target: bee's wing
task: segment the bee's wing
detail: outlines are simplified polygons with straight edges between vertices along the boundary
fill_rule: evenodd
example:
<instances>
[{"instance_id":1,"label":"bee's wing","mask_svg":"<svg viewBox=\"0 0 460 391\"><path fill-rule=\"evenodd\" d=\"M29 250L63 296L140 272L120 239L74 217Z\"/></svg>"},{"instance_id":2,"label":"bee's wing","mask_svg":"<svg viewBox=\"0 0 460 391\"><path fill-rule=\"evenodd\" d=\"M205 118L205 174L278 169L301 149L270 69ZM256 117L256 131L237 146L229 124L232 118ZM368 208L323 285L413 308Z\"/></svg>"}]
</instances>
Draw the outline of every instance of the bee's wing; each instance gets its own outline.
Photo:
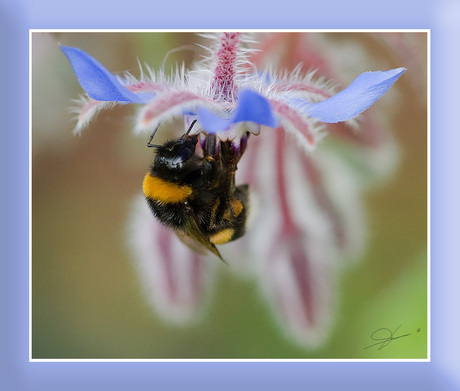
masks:
<instances>
[{"instance_id":1,"label":"bee's wing","mask_svg":"<svg viewBox=\"0 0 460 391\"><path fill-rule=\"evenodd\" d=\"M175 231L180 240L189 247L193 250L201 254L205 255L208 249L214 254L223 262L227 264L227 262L223 259L215 245L209 241L209 240L203 233L196 222L196 220L192 213L189 213L187 224L187 228L184 230L177 230Z\"/></svg>"}]
</instances>

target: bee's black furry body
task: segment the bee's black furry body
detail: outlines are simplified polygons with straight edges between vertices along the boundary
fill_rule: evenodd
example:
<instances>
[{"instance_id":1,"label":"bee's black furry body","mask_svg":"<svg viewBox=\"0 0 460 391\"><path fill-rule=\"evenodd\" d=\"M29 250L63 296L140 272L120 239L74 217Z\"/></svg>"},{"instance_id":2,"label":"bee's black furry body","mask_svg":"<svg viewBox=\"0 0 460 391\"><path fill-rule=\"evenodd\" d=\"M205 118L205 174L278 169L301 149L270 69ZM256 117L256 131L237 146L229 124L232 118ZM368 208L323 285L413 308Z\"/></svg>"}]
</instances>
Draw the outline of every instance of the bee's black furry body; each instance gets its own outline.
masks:
<instances>
[{"instance_id":1,"label":"bee's black furry body","mask_svg":"<svg viewBox=\"0 0 460 391\"><path fill-rule=\"evenodd\" d=\"M184 137L175 141L170 141L156 147L156 156L144 180L144 193L149 206L156 218L169 227L175 230L180 238L189 243L191 238L203 248L210 250L220 257L215 245L232 241L242 236L245 232L249 201L249 191L247 185L234 186L236 165L239 157L234 154L234 149L229 141L216 144L215 139L207 140L203 150L203 156L197 155L196 150L198 135Z\"/></svg>"}]
</instances>

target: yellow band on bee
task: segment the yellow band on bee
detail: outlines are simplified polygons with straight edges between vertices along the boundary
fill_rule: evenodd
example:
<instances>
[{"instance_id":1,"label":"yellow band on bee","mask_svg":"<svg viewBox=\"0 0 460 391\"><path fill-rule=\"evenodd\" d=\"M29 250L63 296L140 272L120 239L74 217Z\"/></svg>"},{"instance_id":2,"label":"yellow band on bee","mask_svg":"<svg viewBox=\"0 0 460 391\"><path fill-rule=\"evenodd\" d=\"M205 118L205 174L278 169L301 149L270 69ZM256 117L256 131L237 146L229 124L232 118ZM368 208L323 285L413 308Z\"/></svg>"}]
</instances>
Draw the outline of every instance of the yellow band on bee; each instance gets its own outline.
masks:
<instances>
[{"instance_id":1,"label":"yellow band on bee","mask_svg":"<svg viewBox=\"0 0 460 391\"><path fill-rule=\"evenodd\" d=\"M225 243L229 242L232 238L234 234L234 230L231 228L228 228L216 233L209 238L210 242L216 245L224 244Z\"/></svg>"},{"instance_id":2,"label":"yellow band on bee","mask_svg":"<svg viewBox=\"0 0 460 391\"><path fill-rule=\"evenodd\" d=\"M178 203L186 200L187 197L191 195L192 191L191 187L187 185L179 185L169 182L157 177L154 177L148 172L144 178L143 185L143 191L145 196L154 200L157 200L161 202L166 204L171 203Z\"/></svg>"}]
</instances>

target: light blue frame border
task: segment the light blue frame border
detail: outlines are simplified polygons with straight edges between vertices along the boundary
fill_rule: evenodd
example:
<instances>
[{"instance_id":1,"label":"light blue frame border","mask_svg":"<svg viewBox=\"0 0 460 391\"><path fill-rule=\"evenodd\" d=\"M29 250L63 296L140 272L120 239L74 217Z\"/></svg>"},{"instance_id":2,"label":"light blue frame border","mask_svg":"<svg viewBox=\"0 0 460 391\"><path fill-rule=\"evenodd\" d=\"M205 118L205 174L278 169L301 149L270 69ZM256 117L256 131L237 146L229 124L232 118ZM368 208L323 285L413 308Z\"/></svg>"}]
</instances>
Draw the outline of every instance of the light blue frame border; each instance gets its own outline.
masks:
<instances>
[{"instance_id":1,"label":"light blue frame border","mask_svg":"<svg viewBox=\"0 0 460 391\"><path fill-rule=\"evenodd\" d=\"M81 0L77 3L48 0L37 1L17 0L0 6L2 18L0 40L3 53L0 67L4 83L2 91L2 150L0 166L2 182L1 201L1 244L0 298L2 318L0 337L0 388L10 390L152 389L266 389L334 389L393 390L413 388L418 390L455 389L460 386L458 350L460 341L455 332L460 316L456 304L460 287L457 281L459 266L455 251L458 240L459 202L459 187L455 168L460 166L457 143L459 136L458 125L453 116L459 111L454 92L460 89L457 71L459 62L458 43L460 5L456 0L388 0L383 4L361 0L326 0L316 3L299 0L285 0L281 4L235 0L229 3L206 1L161 3L145 0L122 2L118 0ZM431 315L432 321L431 362L407 363L313 363L309 362L261 363L230 362L170 363L29 363L29 169L29 103L28 99L29 29L73 28L78 29L114 28L137 29L222 28L327 29L333 28L348 29L431 29L431 68L432 136L431 143L431 251L432 277Z\"/></svg>"}]
</instances>

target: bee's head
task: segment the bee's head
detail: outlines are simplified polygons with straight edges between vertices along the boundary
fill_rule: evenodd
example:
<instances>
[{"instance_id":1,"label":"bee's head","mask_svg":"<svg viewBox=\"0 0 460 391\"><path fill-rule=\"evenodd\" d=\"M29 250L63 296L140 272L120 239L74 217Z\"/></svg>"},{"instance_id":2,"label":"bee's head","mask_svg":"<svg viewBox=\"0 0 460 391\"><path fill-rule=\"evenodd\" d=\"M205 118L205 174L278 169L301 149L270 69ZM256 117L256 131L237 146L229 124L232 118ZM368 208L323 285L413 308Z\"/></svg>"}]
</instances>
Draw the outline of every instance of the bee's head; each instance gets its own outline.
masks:
<instances>
[{"instance_id":1,"label":"bee's head","mask_svg":"<svg viewBox=\"0 0 460 391\"><path fill-rule=\"evenodd\" d=\"M162 166L170 170L179 170L185 167L188 161L194 156L198 137L196 135L177 140L169 141L160 146L156 147L157 151L155 158L155 165Z\"/></svg>"},{"instance_id":2,"label":"bee's head","mask_svg":"<svg viewBox=\"0 0 460 391\"><path fill-rule=\"evenodd\" d=\"M190 171L196 168L196 162L197 158L195 154L196 146L198 139L197 134L176 140L169 141L160 146L156 146L156 153L153 166L157 172L167 173L171 175L179 177L186 174Z\"/></svg>"}]
</instances>

